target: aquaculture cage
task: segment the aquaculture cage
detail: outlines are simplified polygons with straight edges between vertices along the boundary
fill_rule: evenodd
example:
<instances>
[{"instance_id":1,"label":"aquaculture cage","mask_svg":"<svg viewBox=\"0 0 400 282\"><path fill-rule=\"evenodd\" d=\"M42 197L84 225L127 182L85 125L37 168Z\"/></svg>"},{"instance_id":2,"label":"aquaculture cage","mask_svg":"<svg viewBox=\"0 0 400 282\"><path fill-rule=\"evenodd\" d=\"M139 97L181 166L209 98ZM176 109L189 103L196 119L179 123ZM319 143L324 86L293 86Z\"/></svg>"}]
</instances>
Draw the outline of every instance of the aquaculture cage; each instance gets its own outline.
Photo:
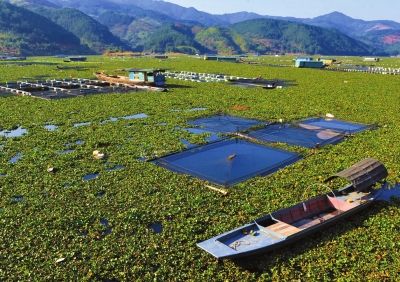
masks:
<instances>
[{"instance_id":1,"label":"aquaculture cage","mask_svg":"<svg viewBox=\"0 0 400 282\"><path fill-rule=\"evenodd\" d=\"M321 118L311 118L299 122L299 126L314 129L329 129L345 134L352 134L360 132L368 129L370 126L368 125L357 123L339 120L335 119Z\"/></svg>"},{"instance_id":2,"label":"aquaculture cage","mask_svg":"<svg viewBox=\"0 0 400 282\"><path fill-rule=\"evenodd\" d=\"M187 122L193 126L199 127L208 131L216 132L221 133L230 133L246 131L252 127L265 124L265 122L253 119L249 119L238 117L226 115L216 115L214 116L206 117Z\"/></svg>"},{"instance_id":3,"label":"aquaculture cage","mask_svg":"<svg viewBox=\"0 0 400 282\"><path fill-rule=\"evenodd\" d=\"M272 124L262 129L250 132L248 136L261 141L270 142L284 143L292 145L304 147L311 148L321 147L330 144L336 144L344 139L344 134L328 129L309 129L289 124Z\"/></svg>"},{"instance_id":4,"label":"aquaculture cage","mask_svg":"<svg viewBox=\"0 0 400 282\"><path fill-rule=\"evenodd\" d=\"M187 174L225 187L233 185L251 178L257 176L270 174L295 162L302 158L296 153L265 146L239 139L228 139L191 149L178 153L163 157L153 161L156 164L175 172Z\"/></svg>"}]
</instances>

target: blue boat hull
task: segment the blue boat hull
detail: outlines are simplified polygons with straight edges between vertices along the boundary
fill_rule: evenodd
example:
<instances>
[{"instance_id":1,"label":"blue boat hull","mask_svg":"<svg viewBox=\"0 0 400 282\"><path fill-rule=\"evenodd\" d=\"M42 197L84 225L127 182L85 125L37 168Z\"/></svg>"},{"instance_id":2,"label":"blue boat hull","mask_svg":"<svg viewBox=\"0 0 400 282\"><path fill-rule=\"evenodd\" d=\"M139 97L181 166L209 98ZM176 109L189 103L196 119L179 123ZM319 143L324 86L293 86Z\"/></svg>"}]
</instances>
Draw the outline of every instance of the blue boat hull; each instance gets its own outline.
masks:
<instances>
[{"instance_id":1,"label":"blue boat hull","mask_svg":"<svg viewBox=\"0 0 400 282\"><path fill-rule=\"evenodd\" d=\"M271 225L282 225L276 230L261 225L266 222L274 222L273 214L286 212L292 208L281 210L258 219L251 223L238 228L197 244L202 249L209 253L218 259L233 259L245 257L272 251L283 247L293 243L296 241L307 238L308 236L352 215L357 213L371 205L374 200L375 193L371 193L356 206L320 222L312 226L301 229L283 222L277 221L279 223ZM321 199L323 196L310 199ZM287 231L286 235L281 234Z\"/></svg>"}]
</instances>

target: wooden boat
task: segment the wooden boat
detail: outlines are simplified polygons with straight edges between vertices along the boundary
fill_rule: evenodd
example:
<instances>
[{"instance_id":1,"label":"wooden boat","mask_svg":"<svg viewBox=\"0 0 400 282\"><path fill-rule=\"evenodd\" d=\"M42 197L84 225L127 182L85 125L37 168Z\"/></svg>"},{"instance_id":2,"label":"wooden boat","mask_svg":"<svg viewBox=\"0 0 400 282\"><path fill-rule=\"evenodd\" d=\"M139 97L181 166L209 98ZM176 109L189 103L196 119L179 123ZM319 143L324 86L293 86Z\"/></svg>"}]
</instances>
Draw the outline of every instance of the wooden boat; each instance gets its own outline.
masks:
<instances>
[{"instance_id":1,"label":"wooden boat","mask_svg":"<svg viewBox=\"0 0 400 282\"><path fill-rule=\"evenodd\" d=\"M156 87L151 85L151 84L144 82L139 82L130 80L128 76L109 75L102 72L96 72L95 75L97 78L99 80L111 83L111 84L124 85L124 86L136 89L153 91L162 92L167 91L167 89L166 88Z\"/></svg>"},{"instance_id":2,"label":"wooden boat","mask_svg":"<svg viewBox=\"0 0 400 282\"><path fill-rule=\"evenodd\" d=\"M372 159L366 159L348 169L343 171L328 179L327 182L336 177L341 177L349 180L352 184L340 190L330 192L324 195L318 196L288 208L277 211L258 219L251 223L236 229L197 244L201 248L209 253L218 259L236 258L248 256L276 249L302 239L306 239L308 235L324 228L329 225L358 212L373 203L380 191L373 188L375 184L385 179L388 174L385 166L376 160Z\"/></svg>"}]
</instances>

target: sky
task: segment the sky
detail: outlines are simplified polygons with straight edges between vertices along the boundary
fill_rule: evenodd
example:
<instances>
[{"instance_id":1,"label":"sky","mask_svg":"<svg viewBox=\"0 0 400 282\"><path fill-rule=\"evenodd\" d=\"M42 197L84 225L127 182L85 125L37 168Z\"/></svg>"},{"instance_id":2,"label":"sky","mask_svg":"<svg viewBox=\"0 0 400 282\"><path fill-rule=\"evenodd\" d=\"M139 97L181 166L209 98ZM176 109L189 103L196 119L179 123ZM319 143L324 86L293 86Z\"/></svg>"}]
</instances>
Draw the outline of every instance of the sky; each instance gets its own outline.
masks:
<instances>
[{"instance_id":1,"label":"sky","mask_svg":"<svg viewBox=\"0 0 400 282\"><path fill-rule=\"evenodd\" d=\"M334 11L338 11L355 18L370 20L378 19L393 20L400 22L400 0L163 0L170 2L186 7L194 7L199 10L214 14L219 14L243 11L255 12L262 15L281 16L290 16L306 18L313 17L329 13Z\"/></svg>"}]
</instances>

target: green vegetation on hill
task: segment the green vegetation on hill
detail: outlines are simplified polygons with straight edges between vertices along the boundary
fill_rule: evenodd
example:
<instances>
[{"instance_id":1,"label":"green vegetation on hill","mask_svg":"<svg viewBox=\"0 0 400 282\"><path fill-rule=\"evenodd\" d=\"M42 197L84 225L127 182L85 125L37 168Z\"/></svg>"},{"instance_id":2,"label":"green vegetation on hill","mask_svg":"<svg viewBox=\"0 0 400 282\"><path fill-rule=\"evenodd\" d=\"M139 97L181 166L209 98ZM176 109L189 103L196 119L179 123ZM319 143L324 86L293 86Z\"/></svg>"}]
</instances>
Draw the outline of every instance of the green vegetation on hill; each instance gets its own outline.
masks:
<instances>
[{"instance_id":1,"label":"green vegetation on hill","mask_svg":"<svg viewBox=\"0 0 400 282\"><path fill-rule=\"evenodd\" d=\"M51 20L72 33L79 38L80 38L81 44L86 46L96 53L101 53L108 49L118 49L127 50L129 47L109 31L107 27L101 24L91 17L78 10L69 8L56 9L42 8L35 8L34 11Z\"/></svg>"},{"instance_id":2,"label":"green vegetation on hill","mask_svg":"<svg viewBox=\"0 0 400 282\"><path fill-rule=\"evenodd\" d=\"M336 55L399 54L400 38L398 28L400 24L388 21L366 21L356 20L339 13L334 13L312 19L304 19L288 18L288 20L266 18L255 14L243 13L215 16L163 2L155 1L136 1L132 3L128 1L110 0L89 1L73 0L8 0L42 15L79 38L82 52L100 53L107 49L117 49L160 52L175 51L192 54L196 52L210 52L224 54L234 54L247 52L300 53ZM8 39L1 43L0 50L21 44L20 36L11 29L1 36ZM34 44L41 44L32 29L25 32L32 34L30 42ZM228 23L253 18L255 17L260 19L249 20L232 25ZM36 54L47 54L39 50ZM75 54L80 49L73 48ZM195 17L190 21L190 14ZM208 26L213 23L217 26ZM48 45L47 50L52 49ZM27 37L26 33L22 38Z\"/></svg>"},{"instance_id":3,"label":"green vegetation on hill","mask_svg":"<svg viewBox=\"0 0 400 282\"><path fill-rule=\"evenodd\" d=\"M237 34L233 31L228 29L215 27L211 27L202 30L196 34L195 38L197 42L198 42L210 50L215 53L226 54L234 54L238 53L245 52L247 48L245 41Z\"/></svg>"},{"instance_id":4,"label":"green vegetation on hill","mask_svg":"<svg viewBox=\"0 0 400 282\"><path fill-rule=\"evenodd\" d=\"M87 48L81 46L79 38L78 38L58 25L44 17L23 8L18 7L0 0L0 52L11 53L19 53L25 55L45 55L61 53L69 54L74 53L87 53L91 51Z\"/></svg>"},{"instance_id":5,"label":"green vegetation on hill","mask_svg":"<svg viewBox=\"0 0 400 282\"><path fill-rule=\"evenodd\" d=\"M205 49L196 42L193 37L192 31L189 27L182 25L166 25L159 28L149 36L148 41L144 44L144 49L155 52L183 52L191 54L194 54L200 50L204 52Z\"/></svg>"},{"instance_id":6,"label":"green vegetation on hill","mask_svg":"<svg viewBox=\"0 0 400 282\"><path fill-rule=\"evenodd\" d=\"M341 33L335 30L330 30L312 26L292 22L268 19L256 19L235 24L232 28L238 33L248 40L251 49L263 52L268 52L280 50L284 52L318 54L347 55L354 54L359 55L369 53L368 46Z\"/></svg>"}]
</instances>

